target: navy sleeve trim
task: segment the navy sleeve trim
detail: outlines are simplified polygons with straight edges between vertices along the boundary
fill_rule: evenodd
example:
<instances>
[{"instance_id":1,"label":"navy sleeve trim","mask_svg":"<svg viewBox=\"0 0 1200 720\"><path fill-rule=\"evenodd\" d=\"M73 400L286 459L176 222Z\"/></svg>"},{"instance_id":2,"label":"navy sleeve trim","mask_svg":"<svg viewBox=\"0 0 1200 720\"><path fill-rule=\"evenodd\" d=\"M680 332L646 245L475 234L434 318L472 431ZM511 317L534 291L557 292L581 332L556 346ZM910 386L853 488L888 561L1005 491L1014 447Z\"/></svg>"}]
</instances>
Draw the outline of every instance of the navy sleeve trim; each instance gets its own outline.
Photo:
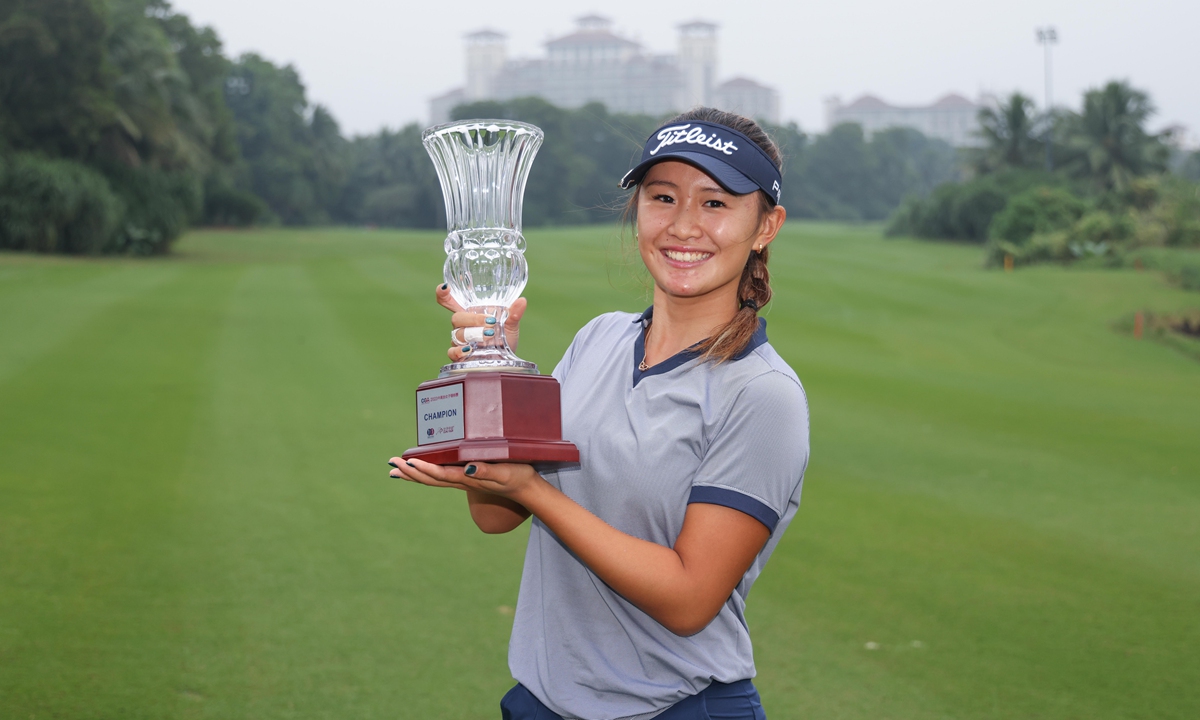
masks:
<instances>
[{"instance_id":1,"label":"navy sleeve trim","mask_svg":"<svg viewBox=\"0 0 1200 720\"><path fill-rule=\"evenodd\" d=\"M764 503L746 494L727 488L715 486L693 486L687 503L699 503L719 505L734 509L754 517L767 527L769 531L773 532L779 520L779 515Z\"/></svg>"}]
</instances>

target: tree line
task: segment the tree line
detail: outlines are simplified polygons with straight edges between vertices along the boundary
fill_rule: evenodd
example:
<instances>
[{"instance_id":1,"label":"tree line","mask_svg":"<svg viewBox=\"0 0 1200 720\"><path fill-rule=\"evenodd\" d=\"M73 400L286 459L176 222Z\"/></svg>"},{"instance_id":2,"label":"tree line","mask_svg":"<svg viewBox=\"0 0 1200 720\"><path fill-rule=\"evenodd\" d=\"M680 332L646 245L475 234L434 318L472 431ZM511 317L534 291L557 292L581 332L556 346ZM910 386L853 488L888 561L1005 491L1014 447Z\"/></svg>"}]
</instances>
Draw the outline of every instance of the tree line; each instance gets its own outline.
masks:
<instances>
[{"instance_id":1,"label":"tree line","mask_svg":"<svg viewBox=\"0 0 1200 720\"><path fill-rule=\"evenodd\" d=\"M434 170L420 142L421 127L415 124L347 139L329 109L310 101L299 72L252 53L230 59L214 29L195 25L165 0L10 0L0 7L0 247L64 253L160 253L189 225L346 224L432 228L443 224L443 206ZM842 126L825 135L808 136L794 124L770 128L786 155L784 199L793 217L857 220L882 220L908 195L922 195L960 172L954 149L911 130L889 130L867 138L857 126ZM623 195L615 185L638 155L645 137L666 118L610 113L600 104L562 110L534 97L499 103L477 103L456 108L457 118L488 116L525 120L541 126L547 134L527 186L525 219L529 225L591 223L618 218Z\"/></svg>"},{"instance_id":2,"label":"tree line","mask_svg":"<svg viewBox=\"0 0 1200 720\"><path fill-rule=\"evenodd\" d=\"M160 253L189 225L337 224L432 228L442 225L443 205L434 169L421 143L419 124L346 138L329 109L310 100L299 72L253 53L230 59L214 29L195 25L165 0L9 0L0 6L0 247L64 253ZM1163 139L1143 131L1150 103L1127 87L1119 97L1088 96L1083 114L1037 115L1029 99L1018 96L983 114L985 147L969 155L911 129L895 128L866 136L857 124L840 125L823 134L807 134L794 124L767 127L784 153L783 202L793 218L870 221L892 218L895 232L952 237L985 237L995 212L1039 170L1047 143L1061 168L1054 183L1097 177L1104 188L1121 188L1170 164ZM611 113L598 103L564 110L536 98L467 104L454 109L455 118L492 116L533 122L547 132L526 189L525 221L530 225L606 222L619 218L624 195L615 184L639 155L644 139L667 118ZM1200 154L1175 157L1177 173L1200 175Z\"/></svg>"}]
</instances>

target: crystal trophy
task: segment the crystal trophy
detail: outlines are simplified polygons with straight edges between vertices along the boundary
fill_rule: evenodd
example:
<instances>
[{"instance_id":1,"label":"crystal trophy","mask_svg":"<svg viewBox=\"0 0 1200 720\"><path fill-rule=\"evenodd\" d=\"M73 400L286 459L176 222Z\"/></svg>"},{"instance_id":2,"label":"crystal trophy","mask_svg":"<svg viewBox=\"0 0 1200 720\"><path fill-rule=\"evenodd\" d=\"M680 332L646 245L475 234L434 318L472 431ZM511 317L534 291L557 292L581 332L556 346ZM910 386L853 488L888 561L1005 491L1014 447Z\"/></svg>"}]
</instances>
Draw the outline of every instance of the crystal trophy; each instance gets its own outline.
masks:
<instances>
[{"instance_id":1,"label":"crystal trophy","mask_svg":"<svg viewBox=\"0 0 1200 720\"><path fill-rule=\"evenodd\" d=\"M528 272L522 228L523 196L528 175L544 133L534 125L506 120L464 120L427 129L421 139L436 168L444 199L448 234L445 241L444 279L457 303L470 312L496 317L495 334L480 340L466 359L443 366L438 378L421 384L416 391L418 444L404 453L404 459L417 458L438 464L464 464L472 461L546 463L578 462L578 448L561 438L560 387L554 377L538 375L537 366L514 355L503 332L508 309L526 287Z\"/></svg>"}]
</instances>

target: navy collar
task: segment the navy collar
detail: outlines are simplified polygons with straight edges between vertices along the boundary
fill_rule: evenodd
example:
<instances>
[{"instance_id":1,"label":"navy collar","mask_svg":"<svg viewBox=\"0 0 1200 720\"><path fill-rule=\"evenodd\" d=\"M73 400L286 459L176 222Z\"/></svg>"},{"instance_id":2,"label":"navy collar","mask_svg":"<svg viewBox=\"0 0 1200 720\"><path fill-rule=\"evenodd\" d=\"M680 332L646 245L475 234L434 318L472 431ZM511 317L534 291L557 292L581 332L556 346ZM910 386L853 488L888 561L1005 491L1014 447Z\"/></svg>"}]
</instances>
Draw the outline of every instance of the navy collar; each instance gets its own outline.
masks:
<instances>
[{"instance_id":1,"label":"navy collar","mask_svg":"<svg viewBox=\"0 0 1200 720\"><path fill-rule=\"evenodd\" d=\"M640 324L643 331L636 334L634 351L633 384L635 388L639 381L645 377L666 373L700 356L700 352L694 349L695 345L685 349L671 357L643 371L638 368L645 354L645 330L652 320L653 306L650 306L632 322ZM758 327L747 346L732 358L734 362L747 356L755 349L768 341L766 330L767 322L765 318L758 318Z\"/></svg>"}]
</instances>

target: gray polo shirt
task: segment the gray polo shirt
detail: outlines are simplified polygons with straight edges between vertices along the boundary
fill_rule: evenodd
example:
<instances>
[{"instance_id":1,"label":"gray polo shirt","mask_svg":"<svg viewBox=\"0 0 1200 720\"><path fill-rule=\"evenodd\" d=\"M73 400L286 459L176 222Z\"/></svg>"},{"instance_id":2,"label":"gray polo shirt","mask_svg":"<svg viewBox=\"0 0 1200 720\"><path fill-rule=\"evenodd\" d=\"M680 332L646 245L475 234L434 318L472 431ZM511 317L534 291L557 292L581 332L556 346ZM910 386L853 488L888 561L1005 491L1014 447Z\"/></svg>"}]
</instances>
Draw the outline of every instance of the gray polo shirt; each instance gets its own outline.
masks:
<instances>
[{"instance_id":1,"label":"gray polo shirt","mask_svg":"<svg viewBox=\"0 0 1200 720\"><path fill-rule=\"evenodd\" d=\"M580 561L535 517L531 527L509 652L511 674L550 708L567 719L604 720L649 718L716 681L731 682L755 676L752 647L744 613L746 596L797 510L809 451L807 401L796 374L767 343L764 319L748 349L727 363L702 362L688 350L641 373L637 367L643 356L643 330L652 310L643 314L613 313L600 316L580 330L553 374L562 384L563 436L580 447L581 464L542 474L568 496L618 530L664 546L674 546L690 502L725 505L754 516L772 531L768 542L714 620L697 635L677 636L612 590Z\"/></svg>"}]
</instances>

